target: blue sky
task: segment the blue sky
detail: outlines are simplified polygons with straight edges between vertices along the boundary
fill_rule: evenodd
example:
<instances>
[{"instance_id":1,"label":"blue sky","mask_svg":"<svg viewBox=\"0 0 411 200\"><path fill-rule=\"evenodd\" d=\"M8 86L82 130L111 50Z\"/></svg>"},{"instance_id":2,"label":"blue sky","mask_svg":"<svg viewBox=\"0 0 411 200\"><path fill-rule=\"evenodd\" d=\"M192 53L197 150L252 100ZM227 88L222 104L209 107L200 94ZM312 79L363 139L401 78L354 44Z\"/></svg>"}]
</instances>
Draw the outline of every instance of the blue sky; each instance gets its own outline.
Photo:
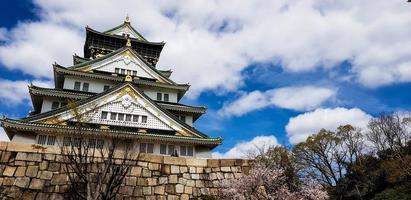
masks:
<instances>
[{"instance_id":1,"label":"blue sky","mask_svg":"<svg viewBox=\"0 0 411 200\"><path fill-rule=\"evenodd\" d=\"M216 156L237 157L256 146L280 145L291 146L322 128L333 129L340 124L348 123L364 128L370 118L381 113L406 112L411 109L411 5L401 1L332 1L258 1L252 2L238 1L236 5L218 1L192 2L183 4L173 1L140 2L136 1L87 1L63 2L38 0L32 1L5 1L0 9L0 88L4 91L0 95L0 113L13 118L24 117L31 108L27 87L30 82L50 87L52 81L51 64L55 61L68 67L74 53L81 55L84 38L84 28L87 24L100 32L120 24L128 12L133 26L151 41L165 41L166 45L160 58L159 68L173 70L173 79L181 83L189 82L192 86L183 103L208 106L208 113L196 122L196 127L210 136L220 136L225 139L223 144L215 149Z\"/></svg>"}]
</instances>

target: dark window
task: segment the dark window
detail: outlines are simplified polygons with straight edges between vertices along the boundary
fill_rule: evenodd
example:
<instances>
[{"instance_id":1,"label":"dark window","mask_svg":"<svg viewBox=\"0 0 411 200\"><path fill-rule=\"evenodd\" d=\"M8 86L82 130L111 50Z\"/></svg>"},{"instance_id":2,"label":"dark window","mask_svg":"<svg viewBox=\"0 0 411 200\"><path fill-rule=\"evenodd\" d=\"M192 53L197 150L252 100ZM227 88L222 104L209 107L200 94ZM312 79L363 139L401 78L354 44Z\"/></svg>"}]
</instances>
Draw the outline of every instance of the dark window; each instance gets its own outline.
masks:
<instances>
[{"instance_id":1,"label":"dark window","mask_svg":"<svg viewBox=\"0 0 411 200\"><path fill-rule=\"evenodd\" d=\"M118 115L118 120L120 121L124 121L124 114L120 113Z\"/></svg>"},{"instance_id":2,"label":"dark window","mask_svg":"<svg viewBox=\"0 0 411 200\"><path fill-rule=\"evenodd\" d=\"M63 146L70 146L71 144L71 138L69 137L64 137L63 140Z\"/></svg>"},{"instance_id":3,"label":"dark window","mask_svg":"<svg viewBox=\"0 0 411 200\"><path fill-rule=\"evenodd\" d=\"M160 147L160 154L164 154L163 155L167 154L167 145L165 144L161 144Z\"/></svg>"},{"instance_id":4,"label":"dark window","mask_svg":"<svg viewBox=\"0 0 411 200\"><path fill-rule=\"evenodd\" d=\"M127 70L127 75L131 75L132 73L132 71L131 70Z\"/></svg>"},{"instance_id":5,"label":"dark window","mask_svg":"<svg viewBox=\"0 0 411 200\"><path fill-rule=\"evenodd\" d=\"M131 121L132 115L128 114L127 113L125 121Z\"/></svg>"},{"instance_id":6,"label":"dark window","mask_svg":"<svg viewBox=\"0 0 411 200\"><path fill-rule=\"evenodd\" d=\"M102 149L104 146L104 142L105 144L104 140L99 139L98 141L97 139L97 148Z\"/></svg>"},{"instance_id":7,"label":"dark window","mask_svg":"<svg viewBox=\"0 0 411 200\"><path fill-rule=\"evenodd\" d=\"M186 122L186 120L185 116L181 115L180 116L181 121Z\"/></svg>"},{"instance_id":8,"label":"dark window","mask_svg":"<svg viewBox=\"0 0 411 200\"><path fill-rule=\"evenodd\" d=\"M95 148L96 144L96 139L89 139L88 143L88 147L91 148Z\"/></svg>"},{"instance_id":9,"label":"dark window","mask_svg":"<svg viewBox=\"0 0 411 200\"><path fill-rule=\"evenodd\" d=\"M192 146L187 146L187 156L193 156L193 151L194 153L193 148Z\"/></svg>"},{"instance_id":10,"label":"dark window","mask_svg":"<svg viewBox=\"0 0 411 200\"><path fill-rule=\"evenodd\" d=\"M147 116L142 116L141 124L142 123L147 123Z\"/></svg>"},{"instance_id":11,"label":"dark window","mask_svg":"<svg viewBox=\"0 0 411 200\"><path fill-rule=\"evenodd\" d=\"M55 143L56 137L54 136L48 136L47 145L54 145Z\"/></svg>"},{"instance_id":12,"label":"dark window","mask_svg":"<svg viewBox=\"0 0 411 200\"><path fill-rule=\"evenodd\" d=\"M104 85L104 89L103 90L105 91L111 88L110 87L109 85Z\"/></svg>"},{"instance_id":13,"label":"dark window","mask_svg":"<svg viewBox=\"0 0 411 200\"><path fill-rule=\"evenodd\" d=\"M167 102L169 101L169 94L164 94L164 101Z\"/></svg>"},{"instance_id":14,"label":"dark window","mask_svg":"<svg viewBox=\"0 0 411 200\"><path fill-rule=\"evenodd\" d=\"M80 91L81 83L82 82L78 82L76 81L74 85L74 90Z\"/></svg>"},{"instance_id":15,"label":"dark window","mask_svg":"<svg viewBox=\"0 0 411 200\"><path fill-rule=\"evenodd\" d=\"M126 70L125 69L121 69L121 74L125 74L124 75L126 74Z\"/></svg>"},{"instance_id":16,"label":"dark window","mask_svg":"<svg viewBox=\"0 0 411 200\"><path fill-rule=\"evenodd\" d=\"M45 135L38 135L37 145L38 144L45 145L46 144L47 136Z\"/></svg>"},{"instance_id":17,"label":"dark window","mask_svg":"<svg viewBox=\"0 0 411 200\"><path fill-rule=\"evenodd\" d=\"M107 119L108 112L103 111L101 114L101 119Z\"/></svg>"},{"instance_id":18,"label":"dark window","mask_svg":"<svg viewBox=\"0 0 411 200\"><path fill-rule=\"evenodd\" d=\"M120 71L120 69L119 68L115 68L115 73L117 73L117 75Z\"/></svg>"},{"instance_id":19,"label":"dark window","mask_svg":"<svg viewBox=\"0 0 411 200\"><path fill-rule=\"evenodd\" d=\"M174 145L168 145L168 154L170 155L174 153L175 147Z\"/></svg>"},{"instance_id":20,"label":"dark window","mask_svg":"<svg viewBox=\"0 0 411 200\"><path fill-rule=\"evenodd\" d=\"M117 118L117 113L110 113L110 119L112 120L116 120Z\"/></svg>"},{"instance_id":21,"label":"dark window","mask_svg":"<svg viewBox=\"0 0 411 200\"><path fill-rule=\"evenodd\" d=\"M157 93L157 99L158 101L162 101L162 93Z\"/></svg>"},{"instance_id":22,"label":"dark window","mask_svg":"<svg viewBox=\"0 0 411 200\"><path fill-rule=\"evenodd\" d=\"M146 153L147 145L146 143L141 143L140 146L140 152L142 153Z\"/></svg>"},{"instance_id":23,"label":"dark window","mask_svg":"<svg viewBox=\"0 0 411 200\"><path fill-rule=\"evenodd\" d=\"M133 122L138 122L138 120L139 116L137 115L133 115Z\"/></svg>"},{"instance_id":24,"label":"dark window","mask_svg":"<svg viewBox=\"0 0 411 200\"><path fill-rule=\"evenodd\" d=\"M63 107L67 105L67 102L61 102L60 108L61 107Z\"/></svg>"},{"instance_id":25,"label":"dark window","mask_svg":"<svg viewBox=\"0 0 411 200\"><path fill-rule=\"evenodd\" d=\"M137 71L133 71L133 76L137 76Z\"/></svg>"},{"instance_id":26,"label":"dark window","mask_svg":"<svg viewBox=\"0 0 411 200\"><path fill-rule=\"evenodd\" d=\"M154 151L154 144L150 143L148 144L147 145L147 153L153 153Z\"/></svg>"},{"instance_id":27,"label":"dark window","mask_svg":"<svg viewBox=\"0 0 411 200\"><path fill-rule=\"evenodd\" d=\"M83 83L83 86L82 91L88 92L89 90L89 83Z\"/></svg>"},{"instance_id":28,"label":"dark window","mask_svg":"<svg viewBox=\"0 0 411 200\"><path fill-rule=\"evenodd\" d=\"M55 109L59 108L60 104L60 102L52 102L52 106L51 109Z\"/></svg>"},{"instance_id":29,"label":"dark window","mask_svg":"<svg viewBox=\"0 0 411 200\"><path fill-rule=\"evenodd\" d=\"M75 138L73 141L73 142L72 146L75 147L81 147L81 144L82 142L81 138Z\"/></svg>"},{"instance_id":30,"label":"dark window","mask_svg":"<svg viewBox=\"0 0 411 200\"><path fill-rule=\"evenodd\" d=\"M182 156L186 156L187 155L187 151L186 146L180 146L180 155Z\"/></svg>"}]
</instances>

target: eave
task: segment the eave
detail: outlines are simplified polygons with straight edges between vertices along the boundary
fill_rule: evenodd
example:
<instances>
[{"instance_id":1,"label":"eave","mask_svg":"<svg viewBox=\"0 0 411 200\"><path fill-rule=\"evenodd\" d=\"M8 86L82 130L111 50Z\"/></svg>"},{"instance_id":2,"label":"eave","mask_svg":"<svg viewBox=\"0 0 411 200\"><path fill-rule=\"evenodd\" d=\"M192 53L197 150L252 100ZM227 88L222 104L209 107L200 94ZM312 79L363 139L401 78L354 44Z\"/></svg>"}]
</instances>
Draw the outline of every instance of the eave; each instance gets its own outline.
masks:
<instances>
[{"instance_id":1,"label":"eave","mask_svg":"<svg viewBox=\"0 0 411 200\"><path fill-rule=\"evenodd\" d=\"M71 136L79 134L83 136L88 136L107 137L114 138L133 139L137 139L147 141L153 141L165 142L182 143L200 145L215 147L222 143L222 138L202 138L179 136L171 135L167 135L151 134L143 132L134 132L114 130L107 129L87 128L83 128L80 130L76 127L72 126L58 125L41 124L37 123L26 122L4 118L5 119L0 119L1 126L5 128L6 132L10 132L10 130L14 130L31 132L40 131L43 133L58 134L69 135ZM13 137L12 133L8 133L9 137Z\"/></svg>"},{"instance_id":2,"label":"eave","mask_svg":"<svg viewBox=\"0 0 411 200\"><path fill-rule=\"evenodd\" d=\"M107 37L111 37L119 39L123 39L126 42L127 39L123 36L116 35L112 34L109 34L104 32L100 32L89 27L86 27L86 33L88 33L88 32L96 34ZM138 38L130 38L131 42L147 44L157 46L161 46L162 48L165 44L165 42L152 42L136 39Z\"/></svg>"}]
</instances>

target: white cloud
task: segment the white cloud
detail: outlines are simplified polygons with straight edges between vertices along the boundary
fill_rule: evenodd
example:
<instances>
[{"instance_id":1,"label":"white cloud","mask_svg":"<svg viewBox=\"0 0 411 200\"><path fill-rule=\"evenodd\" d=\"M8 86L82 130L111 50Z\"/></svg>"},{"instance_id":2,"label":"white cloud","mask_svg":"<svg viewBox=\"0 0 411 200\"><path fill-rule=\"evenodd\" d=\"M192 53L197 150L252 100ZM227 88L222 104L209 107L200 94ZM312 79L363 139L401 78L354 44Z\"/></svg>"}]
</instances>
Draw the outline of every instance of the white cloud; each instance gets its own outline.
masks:
<instances>
[{"instance_id":1,"label":"white cloud","mask_svg":"<svg viewBox=\"0 0 411 200\"><path fill-rule=\"evenodd\" d=\"M29 102L30 97L28 89L29 81L22 80L16 81L7 80L3 79L0 79L0 102L4 105L11 106L15 106L20 104ZM53 84L49 81L36 81L36 80L32 83L38 86L47 87L49 87Z\"/></svg>"},{"instance_id":2,"label":"white cloud","mask_svg":"<svg viewBox=\"0 0 411 200\"><path fill-rule=\"evenodd\" d=\"M372 116L357 108L350 109L338 107L339 108L328 109L330 108L325 109L321 108L315 110L311 112L304 113L290 119L286 127L287 135L291 144L296 144L305 140L309 136L317 133L323 128L327 130L335 130L338 126L343 125L349 124L355 126L355 127L366 128L367 125Z\"/></svg>"},{"instance_id":3,"label":"white cloud","mask_svg":"<svg viewBox=\"0 0 411 200\"><path fill-rule=\"evenodd\" d=\"M313 109L318 107L326 101L334 97L336 93L333 89L320 87L310 86L304 86L302 87L286 87L275 89L265 91L265 92L257 91L249 92L251 93L241 95L238 99L225 105L219 112L220 115L227 116L240 116L252 111L264 108L270 106L276 106L282 108L304 111Z\"/></svg>"},{"instance_id":4,"label":"white cloud","mask_svg":"<svg viewBox=\"0 0 411 200\"><path fill-rule=\"evenodd\" d=\"M2 127L0 127L0 141L10 141L7 135Z\"/></svg>"},{"instance_id":5,"label":"white cloud","mask_svg":"<svg viewBox=\"0 0 411 200\"><path fill-rule=\"evenodd\" d=\"M7 34L7 29L5 28L0 28L0 41L2 41L6 40L7 36L7 35L6 32Z\"/></svg>"},{"instance_id":6,"label":"white cloud","mask_svg":"<svg viewBox=\"0 0 411 200\"><path fill-rule=\"evenodd\" d=\"M173 78L180 82L192 82L191 97L205 90L235 90L243 83L242 70L252 63L279 63L286 71L295 73L309 71L320 67L331 68L347 60L353 63L351 72L358 82L369 87L375 87L394 83L411 81L411 39L411 22L409 5L403 1L369 0L360 1L354 0L339 1L335 0L318 1L308 0L248 1L244 0L228 1L171 1L157 0L153 1L117 0L106 1L94 0L85 1L81 0L67 1L35 0L34 2L39 9L40 20L35 22L24 22L9 32L13 39L0 49L0 61L11 69L19 69L39 77L51 77L50 64L55 60L64 64L69 64L71 53L81 51L84 36L79 30L88 25L102 31L120 24L126 13L130 14L133 25L152 41L167 41L159 65L173 68L174 72Z\"/></svg>"},{"instance_id":7,"label":"white cloud","mask_svg":"<svg viewBox=\"0 0 411 200\"><path fill-rule=\"evenodd\" d=\"M249 154L257 153L262 150L264 151L271 147L279 145L275 136L271 135L267 136L257 136L254 138L252 140L238 143L232 148L226 152L225 153L217 152L213 152L212 157L215 158L247 158Z\"/></svg>"}]
</instances>

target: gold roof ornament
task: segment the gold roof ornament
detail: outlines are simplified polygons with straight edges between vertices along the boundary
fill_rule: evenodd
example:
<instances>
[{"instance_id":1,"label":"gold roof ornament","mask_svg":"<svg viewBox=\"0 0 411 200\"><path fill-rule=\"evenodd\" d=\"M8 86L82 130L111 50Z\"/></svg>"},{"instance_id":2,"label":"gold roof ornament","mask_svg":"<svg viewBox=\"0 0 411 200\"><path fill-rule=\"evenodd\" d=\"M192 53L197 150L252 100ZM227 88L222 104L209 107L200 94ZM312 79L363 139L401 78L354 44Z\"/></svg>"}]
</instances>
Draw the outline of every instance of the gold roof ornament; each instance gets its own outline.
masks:
<instances>
[{"instance_id":1,"label":"gold roof ornament","mask_svg":"<svg viewBox=\"0 0 411 200\"><path fill-rule=\"evenodd\" d=\"M125 78L125 81L128 82L132 82L133 80L132 76L131 75L127 75Z\"/></svg>"},{"instance_id":2,"label":"gold roof ornament","mask_svg":"<svg viewBox=\"0 0 411 200\"><path fill-rule=\"evenodd\" d=\"M127 37L127 41L126 46L131 47L131 42L130 37Z\"/></svg>"},{"instance_id":3,"label":"gold roof ornament","mask_svg":"<svg viewBox=\"0 0 411 200\"><path fill-rule=\"evenodd\" d=\"M130 23L129 16L127 13L124 23Z\"/></svg>"}]
</instances>

